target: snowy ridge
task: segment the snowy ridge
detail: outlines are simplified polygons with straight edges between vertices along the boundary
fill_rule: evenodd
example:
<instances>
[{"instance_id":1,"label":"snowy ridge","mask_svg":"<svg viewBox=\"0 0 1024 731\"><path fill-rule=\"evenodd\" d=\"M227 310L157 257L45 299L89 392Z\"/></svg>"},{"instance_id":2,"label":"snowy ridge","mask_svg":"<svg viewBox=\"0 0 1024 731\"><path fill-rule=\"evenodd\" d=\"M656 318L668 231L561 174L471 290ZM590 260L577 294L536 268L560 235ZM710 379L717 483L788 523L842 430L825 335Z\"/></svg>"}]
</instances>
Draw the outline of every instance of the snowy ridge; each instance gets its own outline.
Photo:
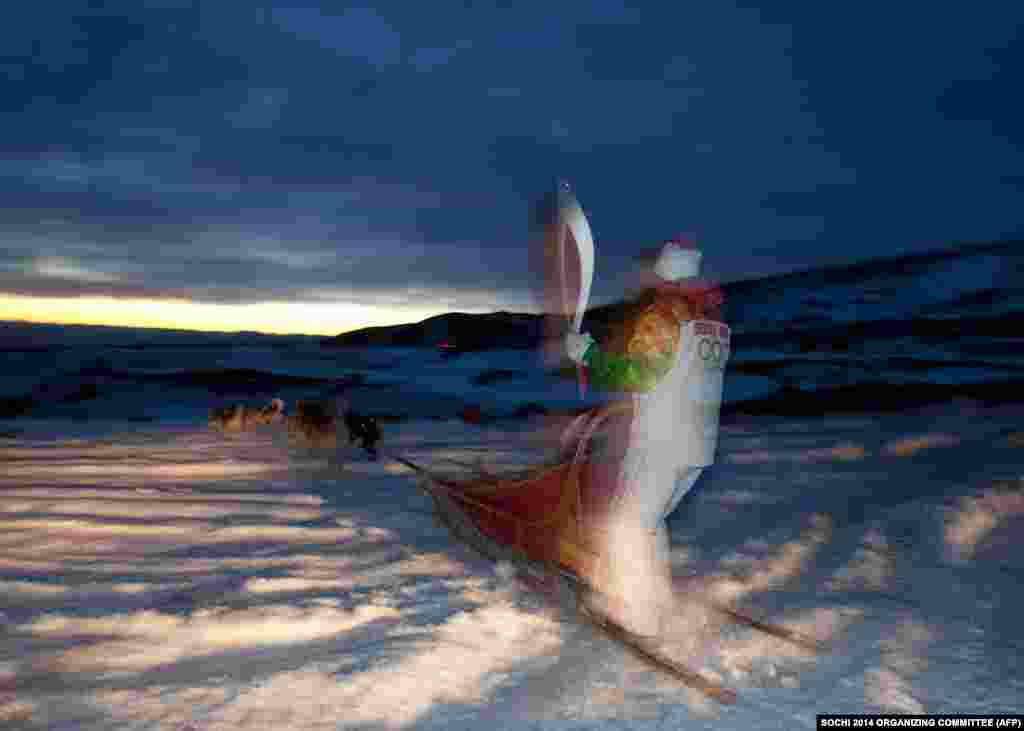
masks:
<instances>
[{"instance_id":1,"label":"snowy ridge","mask_svg":"<svg viewBox=\"0 0 1024 731\"><path fill-rule=\"evenodd\" d=\"M759 379L766 385L763 402L746 405L746 410L809 413L815 408L829 411L910 407L955 396L996 402L1024 380L1021 364L1024 346L1024 250L1017 241L1003 244L976 246L800 273L731 285L729 315L734 327L734 359L730 364L733 380Z\"/></svg>"},{"instance_id":2,"label":"snowy ridge","mask_svg":"<svg viewBox=\"0 0 1024 731\"><path fill-rule=\"evenodd\" d=\"M361 409L386 417L452 417L472 403L493 416L507 416L536 402L563 409L580 406L573 384L545 370L536 350L492 347L500 341L534 342L539 321L531 315L445 315L419 324L360 331L385 340L396 332L403 346L343 347L335 340L307 337L70 327L1 323L0 336L7 368L0 388L0 417L63 417L195 421L203 418L208 408L230 402L317 397L344 384L357 385L352 394ZM725 390L727 416L732 413L810 413L909 408L957 397L990 403L1024 390L1024 245L1013 242L882 260L727 285L727 316L735 335ZM602 307L589 312L585 324L600 337L616 308ZM448 338L463 349L441 350L434 346ZM605 398L592 392L586 404Z\"/></svg>"}]
</instances>

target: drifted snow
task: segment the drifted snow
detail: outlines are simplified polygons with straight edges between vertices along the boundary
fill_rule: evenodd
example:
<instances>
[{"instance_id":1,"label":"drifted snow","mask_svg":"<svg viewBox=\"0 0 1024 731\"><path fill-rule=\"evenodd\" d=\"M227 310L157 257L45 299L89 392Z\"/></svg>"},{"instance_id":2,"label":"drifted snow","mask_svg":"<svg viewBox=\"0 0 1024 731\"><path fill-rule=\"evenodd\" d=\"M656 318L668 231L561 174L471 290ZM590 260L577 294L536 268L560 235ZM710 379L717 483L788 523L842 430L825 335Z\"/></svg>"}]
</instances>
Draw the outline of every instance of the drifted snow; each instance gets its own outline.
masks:
<instances>
[{"instance_id":1,"label":"drifted snow","mask_svg":"<svg viewBox=\"0 0 1024 731\"><path fill-rule=\"evenodd\" d=\"M518 584L506 564L492 565L455 543L435 521L412 472L385 458L371 463L358 451L290 446L283 430L261 429L231 438L203 429L122 424L68 437L57 421L0 441L0 723L27 729L126 729L545 728L813 728L816 712L1017 713L1024 703L1020 528L1024 519L1019 410L971 411L953 405L913 415L805 420L753 419L723 429L719 458L670 521L677 594L701 591L829 642L829 651L814 658L775 639L720 623L699 606L683 603L670 625L665 647L739 690L738 704L724 708L656 673ZM496 468L527 464L545 450L540 421L476 427L453 421L385 423L382 446L444 469L481 462Z\"/></svg>"}]
</instances>

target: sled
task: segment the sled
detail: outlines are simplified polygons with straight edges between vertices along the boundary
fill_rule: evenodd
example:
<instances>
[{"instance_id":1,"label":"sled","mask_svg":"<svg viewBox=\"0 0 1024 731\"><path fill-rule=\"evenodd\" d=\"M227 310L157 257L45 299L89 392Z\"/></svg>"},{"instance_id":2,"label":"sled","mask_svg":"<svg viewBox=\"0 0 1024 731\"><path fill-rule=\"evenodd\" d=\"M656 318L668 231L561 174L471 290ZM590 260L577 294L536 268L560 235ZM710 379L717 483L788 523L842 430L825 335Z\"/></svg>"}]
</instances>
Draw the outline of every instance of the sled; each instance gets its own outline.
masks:
<instances>
[{"instance_id":1,"label":"sled","mask_svg":"<svg viewBox=\"0 0 1024 731\"><path fill-rule=\"evenodd\" d=\"M601 584L602 564L600 546L603 520L616 497L622 458L598 443L614 418L632 418L632 403L620 402L581 413L564 434L559 457L547 464L496 474L480 469L470 477L445 475L395 455L391 457L422 474L427 484L421 486L434 501L438 517L454 536L492 561L510 561L517 565L518 579L554 601L566 592L573 596L579 618L619 644L644 662L721 703L735 703L736 692L703 673L670 656L648 638L640 638L580 601L582 596ZM813 653L819 650L817 641L789 628L755 618L699 596L691 596L728 620L775 637Z\"/></svg>"},{"instance_id":2,"label":"sled","mask_svg":"<svg viewBox=\"0 0 1024 731\"><path fill-rule=\"evenodd\" d=\"M556 459L524 469L491 472L479 467L469 476L428 469L393 453L389 456L421 474L427 483L423 487L434 503L438 517L453 535L491 559L517 562L568 582L576 596L606 585L602 552L605 520L621 489L622 443L612 432L618 419L632 421L634 405L631 400L621 400L580 413L563 434ZM802 633L752 616L707 597L689 593L688 597L717 612L722 618L772 636L814 654L821 650L819 641Z\"/></svg>"},{"instance_id":3,"label":"sled","mask_svg":"<svg viewBox=\"0 0 1024 731\"><path fill-rule=\"evenodd\" d=\"M523 559L565 572L589 584L600 584L601 566L600 549L603 520L617 494L622 458L614 447L616 440L606 438L614 419L632 419L633 402L627 400L590 409L577 416L563 435L557 458L538 465L495 473L479 468L469 476L424 469L405 460L401 461L425 474L441 516L456 508L481 535Z\"/></svg>"}]
</instances>

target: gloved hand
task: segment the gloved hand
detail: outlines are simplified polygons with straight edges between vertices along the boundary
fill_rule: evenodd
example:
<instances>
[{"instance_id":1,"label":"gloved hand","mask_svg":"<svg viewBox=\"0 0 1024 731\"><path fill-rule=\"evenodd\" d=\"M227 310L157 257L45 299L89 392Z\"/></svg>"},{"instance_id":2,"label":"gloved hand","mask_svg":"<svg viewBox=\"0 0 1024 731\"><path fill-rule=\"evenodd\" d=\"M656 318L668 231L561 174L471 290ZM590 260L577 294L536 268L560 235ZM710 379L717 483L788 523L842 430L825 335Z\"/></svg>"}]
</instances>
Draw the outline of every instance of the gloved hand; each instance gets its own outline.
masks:
<instances>
[{"instance_id":1,"label":"gloved hand","mask_svg":"<svg viewBox=\"0 0 1024 731\"><path fill-rule=\"evenodd\" d=\"M587 333L580 333L570 332L566 335L565 342L566 351L569 358L574 362L578 364L582 364L587 351L596 341Z\"/></svg>"}]
</instances>

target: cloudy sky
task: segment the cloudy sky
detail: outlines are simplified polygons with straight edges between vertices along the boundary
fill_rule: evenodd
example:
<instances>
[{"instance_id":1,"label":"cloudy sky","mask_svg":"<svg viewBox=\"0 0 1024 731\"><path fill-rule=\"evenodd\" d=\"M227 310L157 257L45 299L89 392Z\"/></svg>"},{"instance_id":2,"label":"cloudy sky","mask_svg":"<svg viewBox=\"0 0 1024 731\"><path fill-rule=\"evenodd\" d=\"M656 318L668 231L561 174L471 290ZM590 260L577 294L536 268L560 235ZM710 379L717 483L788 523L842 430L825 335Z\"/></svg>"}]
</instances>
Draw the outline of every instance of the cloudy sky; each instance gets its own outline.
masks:
<instances>
[{"instance_id":1,"label":"cloudy sky","mask_svg":"<svg viewBox=\"0 0 1024 731\"><path fill-rule=\"evenodd\" d=\"M521 2L501 11L484 2L342 2L85 0L25 3L0 26L0 318L332 333L367 325L412 321L445 311L533 310L539 283L526 261L530 205L558 176L571 180L590 219L598 250L594 296L599 303L620 295L633 253L677 232L697 233L710 275L729 280L939 246L1024 235L1024 108L1017 85L1022 73L1024 12L1019 3L813 2L707 0L683 3Z\"/></svg>"}]
</instances>

